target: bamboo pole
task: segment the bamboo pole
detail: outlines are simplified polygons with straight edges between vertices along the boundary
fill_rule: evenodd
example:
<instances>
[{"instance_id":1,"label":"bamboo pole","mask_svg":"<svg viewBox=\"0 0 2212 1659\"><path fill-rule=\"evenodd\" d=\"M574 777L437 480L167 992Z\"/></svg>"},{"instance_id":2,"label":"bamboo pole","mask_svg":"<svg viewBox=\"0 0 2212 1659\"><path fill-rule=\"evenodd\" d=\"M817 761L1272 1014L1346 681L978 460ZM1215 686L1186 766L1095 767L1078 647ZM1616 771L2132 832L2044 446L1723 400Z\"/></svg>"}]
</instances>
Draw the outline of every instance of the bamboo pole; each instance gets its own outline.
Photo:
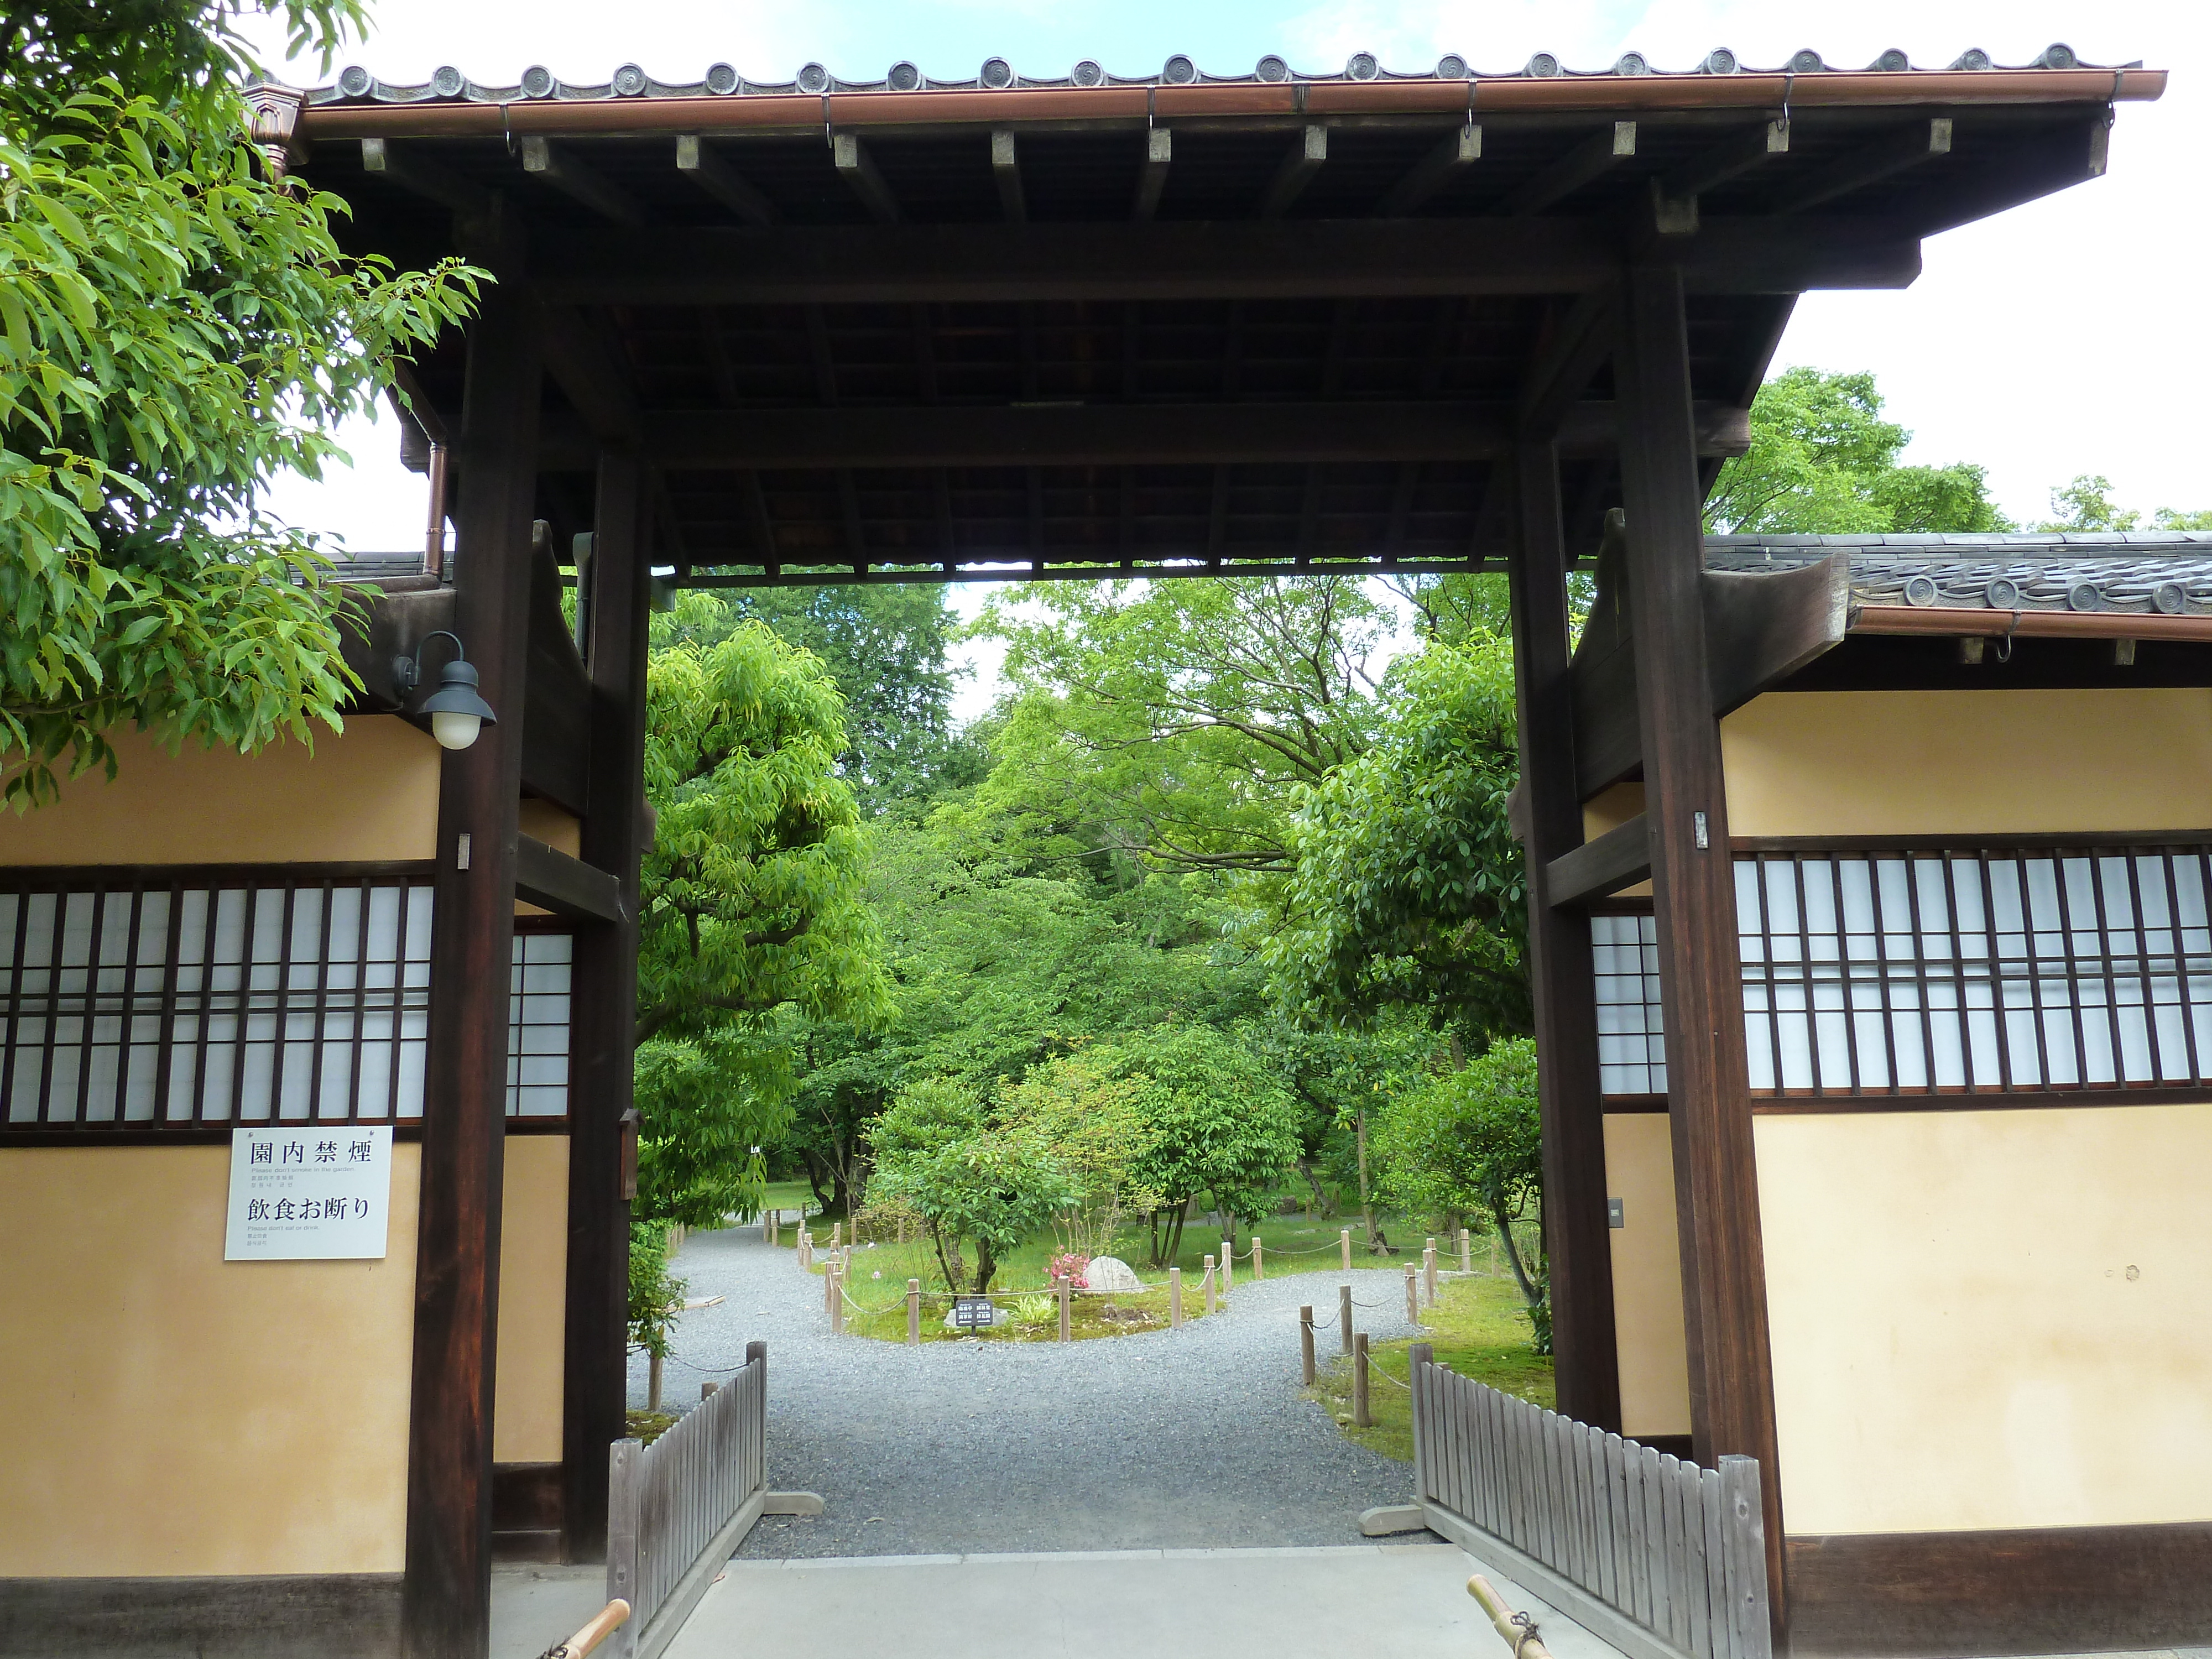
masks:
<instances>
[{"instance_id":1,"label":"bamboo pole","mask_svg":"<svg viewBox=\"0 0 2212 1659\"><path fill-rule=\"evenodd\" d=\"M1302 1381L1305 1386L1313 1386L1316 1376L1314 1310L1310 1304L1300 1308L1300 1330Z\"/></svg>"},{"instance_id":2,"label":"bamboo pole","mask_svg":"<svg viewBox=\"0 0 2212 1659\"><path fill-rule=\"evenodd\" d=\"M1353 1350L1353 1322L1352 1287L1347 1284L1340 1288L1340 1317L1342 1352L1349 1355Z\"/></svg>"},{"instance_id":3,"label":"bamboo pole","mask_svg":"<svg viewBox=\"0 0 2212 1659\"><path fill-rule=\"evenodd\" d=\"M629 1601L619 1598L611 1601L583 1627L550 1650L545 1659L585 1659L612 1632L628 1620L632 1610Z\"/></svg>"},{"instance_id":4,"label":"bamboo pole","mask_svg":"<svg viewBox=\"0 0 2212 1659\"><path fill-rule=\"evenodd\" d=\"M1513 1612L1482 1576L1477 1573L1468 1580L1467 1591L1480 1605L1498 1634L1513 1651L1514 1659L1553 1659L1547 1649L1536 1634L1535 1621L1523 1613Z\"/></svg>"},{"instance_id":5,"label":"bamboo pole","mask_svg":"<svg viewBox=\"0 0 2212 1659\"><path fill-rule=\"evenodd\" d=\"M1372 1426L1370 1390L1370 1355L1368 1334L1363 1332L1356 1334L1354 1340L1354 1425L1361 1427Z\"/></svg>"},{"instance_id":6,"label":"bamboo pole","mask_svg":"<svg viewBox=\"0 0 2212 1659\"><path fill-rule=\"evenodd\" d=\"M921 1280L917 1278L909 1278L907 1296L908 1329L907 1340L909 1346L919 1347L921 1340L920 1328L921 1307Z\"/></svg>"},{"instance_id":7,"label":"bamboo pole","mask_svg":"<svg viewBox=\"0 0 2212 1659\"><path fill-rule=\"evenodd\" d=\"M1170 1328L1180 1328L1183 1322L1182 1291L1182 1271L1178 1266L1169 1268Z\"/></svg>"}]
</instances>

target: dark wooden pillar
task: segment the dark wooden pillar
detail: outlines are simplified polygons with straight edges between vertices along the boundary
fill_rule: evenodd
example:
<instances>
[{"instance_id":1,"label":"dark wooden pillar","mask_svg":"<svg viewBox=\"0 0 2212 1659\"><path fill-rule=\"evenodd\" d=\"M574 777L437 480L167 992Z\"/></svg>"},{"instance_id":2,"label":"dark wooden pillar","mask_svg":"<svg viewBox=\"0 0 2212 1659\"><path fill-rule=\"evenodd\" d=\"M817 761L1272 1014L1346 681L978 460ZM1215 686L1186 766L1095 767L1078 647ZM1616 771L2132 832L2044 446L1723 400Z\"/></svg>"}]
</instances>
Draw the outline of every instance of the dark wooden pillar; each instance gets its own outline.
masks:
<instances>
[{"instance_id":1,"label":"dark wooden pillar","mask_svg":"<svg viewBox=\"0 0 2212 1659\"><path fill-rule=\"evenodd\" d=\"M481 678L481 692L499 716L469 749L444 755L440 795L413 1351L403 1643L409 1659L484 1659L489 1642L493 1425L510 963L540 373L519 222L496 201L470 253L497 275L470 331L460 447L455 628Z\"/></svg>"},{"instance_id":2,"label":"dark wooden pillar","mask_svg":"<svg viewBox=\"0 0 2212 1659\"><path fill-rule=\"evenodd\" d=\"M1516 450L1517 550L1510 573L1529 902L1528 966L1540 1063L1539 1085L1544 1146L1545 1224L1549 1264L1559 1409L1565 1414L1615 1432L1620 1429L1620 1395L1610 1252L1592 951L1587 918L1553 909L1547 889L1548 863L1583 842L1573 750L1565 552L1555 447L1531 441Z\"/></svg>"},{"instance_id":3,"label":"dark wooden pillar","mask_svg":"<svg viewBox=\"0 0 2212 1659\"><path fill-rule=\"evenodd\" d=\"M607 453L599 464L593 552L589 563L587 663L593 685L589 793L580 842L583 861L615 874L621 884L621 921L577 929L573 983L563 1444L563 1556L571 1562L603 1559L606 1546L609 1445L624 1429L629 1203L621 1194L621 1121L632 1103L639 867L643 848L642 762L649 587L649 490L646 468L635 456Z\"/></svg>"},{"instance_id":4,"label":"dark wooden pillar","mask_svg":"<svg viewBox=\"0 0 2212 1659\"><path fill-rule=\"evenodd\" d=\"M1761 1465L1771 1602L1778 1631L1786 1628L1778 1469L1757 1181L1749 1101L1734 884L1718 725L1712 713L1700 586L1703 531L1682 285L1677 268L1650 264L1628 270L1616 375L1620 419L1629 610L1633 633L1663 1013L1695 1457L1709 1468L1721 1454L1755 1455Z\"/></svg>"}]
</instances>

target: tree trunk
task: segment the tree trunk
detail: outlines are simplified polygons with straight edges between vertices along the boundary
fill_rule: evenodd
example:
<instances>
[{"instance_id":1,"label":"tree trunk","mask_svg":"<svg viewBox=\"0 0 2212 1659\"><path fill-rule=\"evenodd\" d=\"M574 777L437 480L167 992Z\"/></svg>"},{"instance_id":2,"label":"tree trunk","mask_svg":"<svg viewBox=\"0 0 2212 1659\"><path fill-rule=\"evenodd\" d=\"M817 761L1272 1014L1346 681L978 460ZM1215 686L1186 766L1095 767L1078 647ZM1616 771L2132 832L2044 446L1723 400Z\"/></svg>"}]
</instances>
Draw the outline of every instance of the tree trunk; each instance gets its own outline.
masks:
<instances>
[{"instance_id":1,"label":"tree trunk","mask_svg":"<svg viewBox=\"0 0 2212 1659\"><path fill-rule=\"evenodd\" d=\"M1359 1194L1367 1243L1371 1250L1376 1240L1376 1231L1370 1192L1365 1116L1364 1106L1355 1115L1358 1152Z\"/></svg>"},{"instance_id":2,"label":"tree trunk","mask_svg":"<svg viewBox=\"0 0 2212 1659\"><path fill-rule=\"evenodd\" d=\"M1309 1159L1300 1159L1297 1167L1311 1190L1314 1200L1314 1213L1321 1219L1334 1218L1338 1212L1337 1206L1319 1182Z\"/></svg>"},{"instance_id":3,"label":"tree trunk","mask_svg":"<svg viewBox=\"0 0 2212 1659\"><path fill-rule=\"evenodd\" d=\"M1525 1302L1532 1311L1541 1306L1543 1297L1533 1283L1523 1264L1511 1231L1510 1218L1502 1203L1493 1202L1491 1207L1492 1222L1498 1229L1506 1258Z\"/></svg>"}]
</instances>

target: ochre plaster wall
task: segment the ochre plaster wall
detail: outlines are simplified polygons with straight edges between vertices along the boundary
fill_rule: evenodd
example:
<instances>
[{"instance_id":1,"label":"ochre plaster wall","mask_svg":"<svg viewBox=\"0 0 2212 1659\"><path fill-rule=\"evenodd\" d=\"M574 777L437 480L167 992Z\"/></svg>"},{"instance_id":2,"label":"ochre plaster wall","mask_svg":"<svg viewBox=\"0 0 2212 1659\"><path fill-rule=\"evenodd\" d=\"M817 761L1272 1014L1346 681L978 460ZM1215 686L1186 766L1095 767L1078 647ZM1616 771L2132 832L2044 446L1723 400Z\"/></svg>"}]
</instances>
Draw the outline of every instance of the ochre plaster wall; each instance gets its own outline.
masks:
<instances>
[{"instance_id":1,"label":"ochre plaster wall","mask_svg":"<svg viewBox=\"0 0 2212 1659\"><path fill-rule=\"evenodd\" d=\"M441 751L431 738L394 715L349 719L343 734L320 731L312 753L300 743L285 741L251 757L187 745L173 757L142 733L116 733L119 774L112 784L94 773L64 783L60 802L25 815L0 814L0 866L114 864L194 864L412 860L434 858Z\"/></svg>"},{"instance_id":2,"label":"ochre plaster wall","mask_svg":"<svg viewBox=\"0 0 2212 1659\"><path fill-rule=\"evenodd\" d=\"M228 1263L222 1259L229 1146L0 1149L0 1577L392 1573L403 1568L419 1146L395 1146L388 1254L382 1261Z\"/></svg>"},{"instance_id":3,"label":"ochre plaster wall","mask_svg":"<svg viewBox=\"0 0 2212 1659\"><path fill-rule=\"evenodd\" d=\"M2212 1520L2212 1212L2203 1191L2212 1164L2212 1103L2096 1108L1761 1115L1755 1127L1785 1522L1791 1534L2099 1526Z\"/></svg>"},{"instance_id":4,"label":"ochre plaster wall","mask_svg":"<svg viewBox=\"0 0 2212 1659\"><path fill-rule=\"evenodd\" d=\"M1623 1201L1624 1226L1609 1231L1622 1408L1622 1431L1632 1438L1691 1433L1685 1328L1668 1115L1661 1112L1607 1114L1603 1121L1607 1195Z\"/></svg>"},{"instance_id":5,"label":"ochre plaster wall","mask_svg":"<svg viewBox=\"0 0 2212 1659\"><path fill-rule=\"evenodd\" d=\"M2212 689L2087 689L1765 694L1721 722L1730 834L1752 836L2112 831L2212 828Z\"/></svg>"},{"instance_id":6,"label":"ochre plaster wall","mask_svg":"<svg viewBox=\"0 0 2212 1659\"><path fill-rule=\"evenodd\" d=\"M495 1381L495 1461L501 1462L558 1462L562 1455L566 1285L565 1275L569 1139L563 1134L517 1134L506 1139Z\"/></svg>"}]
</instances>

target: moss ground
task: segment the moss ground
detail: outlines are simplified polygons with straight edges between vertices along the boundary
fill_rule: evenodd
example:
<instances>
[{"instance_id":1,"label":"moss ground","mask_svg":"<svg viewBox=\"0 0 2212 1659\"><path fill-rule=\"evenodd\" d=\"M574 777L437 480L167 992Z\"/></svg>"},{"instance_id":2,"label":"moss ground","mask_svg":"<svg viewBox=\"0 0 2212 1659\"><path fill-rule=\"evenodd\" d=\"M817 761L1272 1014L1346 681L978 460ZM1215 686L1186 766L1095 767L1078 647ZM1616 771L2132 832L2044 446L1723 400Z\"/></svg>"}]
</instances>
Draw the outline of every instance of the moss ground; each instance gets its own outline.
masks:
<instances>
[{"instance_id":1,"label":"moss ground","mask_svg":"<svg viewBox=\"0 0 2212 1659\"><path fill-rule=\"evenodd\" d=\"M1478 1274L1443 1283L1436 1305L1424 1311L1424 1322L1437 1361L1465 1376L1549 1408L1555 1404L1553 1361L1531 1351L1531 1328L1517 1288L1510 1278ZM1398 1461L1410 1462L1413 1456L1408 1351L1414 1338L1374 1345L1370 1352L1370 1401L1372 1428L1352 1427L1353 1362L1350 1357L1334 1353L1318 1369L1316 1386L1307 1392L1332 1413L1346 1437ZM1324 1325L1317 1338L1333 1346L1334 1328Z\"/></svg>"}]
</instances>

